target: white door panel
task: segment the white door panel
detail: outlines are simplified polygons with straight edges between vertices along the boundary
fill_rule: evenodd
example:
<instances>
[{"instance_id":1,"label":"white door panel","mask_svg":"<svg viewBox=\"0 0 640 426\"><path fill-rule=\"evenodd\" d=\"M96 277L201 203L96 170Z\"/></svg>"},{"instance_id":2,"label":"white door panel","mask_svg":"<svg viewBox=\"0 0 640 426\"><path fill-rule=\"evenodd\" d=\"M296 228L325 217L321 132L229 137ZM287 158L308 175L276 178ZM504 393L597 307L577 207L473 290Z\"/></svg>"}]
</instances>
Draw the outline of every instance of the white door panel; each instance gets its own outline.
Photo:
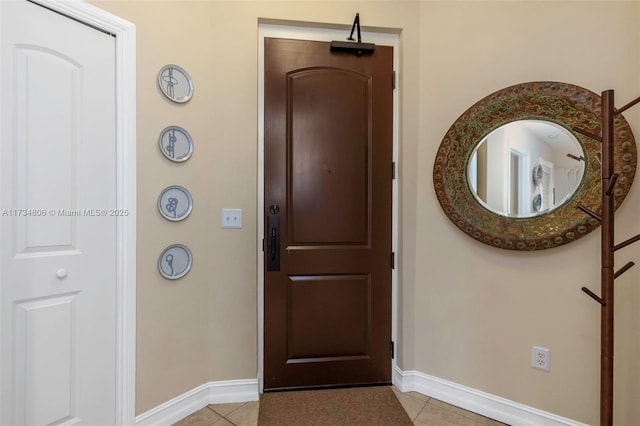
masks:
<instances>
[{"instance_id":1,"label":"white door panel","mask_svg":"<svg viewBox=\"0 0 640 426\"><path fill-rule=\"evenodd\" d=\"M50 213L70 207L77 208L74 166L77 158L78 132L82 119L80 115L81 74L82 70L79 64L61 56L56 52L35 48L31 46L15 46L15 66L16 106L14 120L16 127L14 172L15 176L14 190L17 206L37 210L34 215L16 216L17 246L18 254L56 251L73 249L76 244L74 233L76 222L70 217L61 217ZM46 170L55 164L56 173L45 175L29 171ZM44 121L45 125L37 126Z\"/></svg>"},{"instance_id":2,"label":"white door panel","mask_svg":"<svg viewBox=\"0 0 640 426\"><path fill-rule=\"evenodd\" d=\"M55 297L16 303L15 326L16 333L15 362L15 376L16 395L25 395L21 398L15 398L17 402L15 424L39 425L51 423L52 419L69 419L70 409L76 389L71 379L73 371L70 361L76 349L76 342L73 335L74 312L77 293L70 295L59 295Z\"/></svg>"},{"instance_id":3,"label":"white door panel","mask_svg":"<svg viewBox=\"0 0 640 426\"><path fill-rule=\"evenodd\" d=\"M116 217L111 209L116 207L115 38L27 1L0 1L2 111L0 157L0 288L2 387L2 424L19 425L68 424L107 425L115 423L116 327Z\"/></svg>"}]
</instances>

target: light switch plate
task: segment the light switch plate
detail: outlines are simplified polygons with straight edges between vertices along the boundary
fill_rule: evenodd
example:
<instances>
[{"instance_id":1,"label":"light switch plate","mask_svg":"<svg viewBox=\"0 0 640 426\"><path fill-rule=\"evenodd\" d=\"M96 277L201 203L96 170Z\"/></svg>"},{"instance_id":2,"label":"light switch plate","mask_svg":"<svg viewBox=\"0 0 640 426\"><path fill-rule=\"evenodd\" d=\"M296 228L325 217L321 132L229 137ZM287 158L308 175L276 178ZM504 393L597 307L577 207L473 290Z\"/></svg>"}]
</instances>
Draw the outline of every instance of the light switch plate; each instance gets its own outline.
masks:
<instances>
[{"instance_id":1,"label":"light switch plate","mask_svg":"<svg viewBox=\"0 0 640 426\"><path fill-rule=\"evenodd\" d=\"M242 228L242 209L222 209L222 223L221 221L222 228Z\"/></svg>"}]
</instances>

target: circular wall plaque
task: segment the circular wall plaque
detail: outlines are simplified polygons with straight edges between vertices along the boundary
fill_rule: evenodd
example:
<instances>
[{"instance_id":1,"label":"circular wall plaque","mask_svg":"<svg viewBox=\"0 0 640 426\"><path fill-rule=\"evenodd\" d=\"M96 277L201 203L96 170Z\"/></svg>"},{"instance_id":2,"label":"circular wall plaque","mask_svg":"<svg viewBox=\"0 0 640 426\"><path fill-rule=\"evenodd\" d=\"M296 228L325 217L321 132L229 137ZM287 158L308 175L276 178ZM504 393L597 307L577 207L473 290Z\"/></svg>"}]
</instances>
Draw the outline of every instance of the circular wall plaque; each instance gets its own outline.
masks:
<instances>
[{"instance_id":1,"label":"circular wall plaque","mask_svg":"<svg viewBox=\"0 0 640 426\"><path fill-rule=\"evenodd\" d=\"M180 221L186 219L192 211L193 201L190 192L181 186L175 185L166 188L162 191L158 199L158 209L162 216L168 220L173 221Z\"/></svg>"},{"instance_id":2,"label":"circular wall plaque","mask_svg":"<svg viewBox=\"0 0 640 426\"><path fill-rule=\"evenodd\" d=\"M192 255L188 247L181 244L173 244L165 249L160 256L158 262L159 271L162 276L168 279L179 279L188 273L192 264Z\"/></svg>"},{"instance_id":3,"label":"circular wall plaque","mask_svg":"<svg viewBox=\"0 0 640 426\"><path fill-rule=\"evenodd\" d=\"M170 64L162 67L158 75L158 84L163 94L172 101L178 103L186 103L191 99L194 89L192 80L188 73L182 68L176 65Z\"/></svg>"},{"instance_id":4,"label":"circular wall plaque","mask_svg":"<svg viewBox=\"0 0 640 426\"><path fill-rule=\"evenodd\" d=\"M191 156L193 152L193 141L189 133L183 128L179 126L169 126L162 131L159 140L159 147L164 156L168 159L175 162L182 162L188 160Z\"/></svg>"}]
</instances>

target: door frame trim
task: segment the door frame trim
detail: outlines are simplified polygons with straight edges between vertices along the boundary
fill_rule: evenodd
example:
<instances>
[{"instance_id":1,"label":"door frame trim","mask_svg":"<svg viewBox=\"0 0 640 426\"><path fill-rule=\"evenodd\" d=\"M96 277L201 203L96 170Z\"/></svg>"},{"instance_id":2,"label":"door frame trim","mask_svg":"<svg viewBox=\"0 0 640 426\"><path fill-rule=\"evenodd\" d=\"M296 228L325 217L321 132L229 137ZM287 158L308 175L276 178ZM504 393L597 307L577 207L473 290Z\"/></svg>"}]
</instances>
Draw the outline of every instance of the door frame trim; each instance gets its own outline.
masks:
<instances>
[{"instance_id":1,"label":"door frame trim","mask_svg":"<svg viewBox=\"0 0 640 426\"><path fill-rule=\"evenodd\" d=\"M116 209L129 210L129 215L116 217L116 390L115 409L116 425L130 425L135 423L136 299L136 32L135 25L83 1L45 0L28 0L34 3L115 36L116 68ZM0 403L0 420L2 416Z\"/></svg>"},{"instance_id":2,"label":"door frame trim","mask_svg":"<svg viewBox=\"0 0 640 426\"><path fill-rule=\"evenodd\" d=\"M268 19L259 17L258 22L258 161L257 204L257 315L258 331L257 336L259 393L264 391L264 268L263 249L264 227L264 37L271 37L322 41L343 40L348 34L352 25L342 25ZM392 272L392 302L391 335L396 347L395 356L392 360L392 371L398 367L398 277L399 262L397 262L398 246L399 190L399 116L400 30L391 28L376 28L375 31L364 30L361 37L368 42L393 47L393 65L396 75L396 84L393 94L393 160L396 165L396 173L392 185L392 250L396 255L396 264ZM396 377L392 373L392 380Z\"/></svg>"}]
</instances>

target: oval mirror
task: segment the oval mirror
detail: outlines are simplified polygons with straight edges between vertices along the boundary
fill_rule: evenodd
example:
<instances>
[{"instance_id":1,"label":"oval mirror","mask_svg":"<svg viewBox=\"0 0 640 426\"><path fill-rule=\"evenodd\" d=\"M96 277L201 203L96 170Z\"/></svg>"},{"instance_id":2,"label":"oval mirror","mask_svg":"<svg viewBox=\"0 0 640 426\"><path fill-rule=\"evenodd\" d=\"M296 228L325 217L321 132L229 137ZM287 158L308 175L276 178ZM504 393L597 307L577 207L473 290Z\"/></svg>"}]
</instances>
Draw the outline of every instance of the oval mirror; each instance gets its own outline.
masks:
<instances>
[{"instance_id":1,"label":"oval mirror","mask_svg":"<svg viewBox=\"0 0 640 426\"><path fill-rule=\"evenodd\" d=\"M584 236L600 226L599 221L583 211L580 207L599 213L601 201L600 141L587 136L579 130L596 135L601 135L600 96L579 86L557 82L529 82L508 87L491 94L470 107L450 127L439 146L433 169L434 186L438 200L449 219L466 234L483 243L500 248L514 250L538 250L560 246ZM614 192L616 208L622 203L633 181L636 167L636 145L630 125L620 113L614 120L614 167L619 176ZM563 143L552 143L552 139L563 139Z\"/></svg>"},{"instance_id":2,"label":"oval mirror","mask_svg":"<svg viewBox=\"0 0 640 426\"><path fill-rule=\"evenodd\" d=\"M510 217L523 218L534 216L552 211L570 199L577 189L584 174L584 152L576 137L568 130L553 122L538 120L519 120L505 124L490 132L474 149L469 160L467 172L470 189L479 203L496 214Z\"/></svg>"}]
</instances>

